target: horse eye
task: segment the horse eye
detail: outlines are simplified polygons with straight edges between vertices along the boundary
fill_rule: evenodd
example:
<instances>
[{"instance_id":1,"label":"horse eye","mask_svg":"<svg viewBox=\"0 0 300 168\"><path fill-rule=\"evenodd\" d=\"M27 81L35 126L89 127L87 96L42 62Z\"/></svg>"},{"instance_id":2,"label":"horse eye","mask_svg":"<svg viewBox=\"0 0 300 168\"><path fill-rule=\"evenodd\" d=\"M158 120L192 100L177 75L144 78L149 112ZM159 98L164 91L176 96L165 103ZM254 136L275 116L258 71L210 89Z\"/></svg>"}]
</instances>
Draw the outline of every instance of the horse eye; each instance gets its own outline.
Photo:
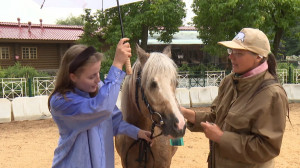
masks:
<instances>
[{"instance_id":1,"label":"horse eye","mask_svg":"<svg viewBox=\"0 0 300 168\"><path fill-rule=\"evenodd\" d=\"M150 85L150 89L154 89L157 88L157 82L156 81L152 81Z\"/></svg>"}]
</instances>

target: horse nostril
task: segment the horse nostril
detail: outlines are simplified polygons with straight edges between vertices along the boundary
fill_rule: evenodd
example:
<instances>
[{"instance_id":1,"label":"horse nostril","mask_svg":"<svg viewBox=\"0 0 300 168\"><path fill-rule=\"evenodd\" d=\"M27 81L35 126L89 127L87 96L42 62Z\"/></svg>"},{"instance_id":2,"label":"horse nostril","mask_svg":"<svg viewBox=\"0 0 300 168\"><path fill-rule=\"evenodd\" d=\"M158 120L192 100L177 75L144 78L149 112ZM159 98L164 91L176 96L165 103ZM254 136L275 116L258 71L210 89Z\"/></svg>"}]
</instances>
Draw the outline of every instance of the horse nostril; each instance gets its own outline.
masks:
<instances>
[{"instance_id":1,"label":"horse nostril","mask_svg":"<svg viewBox=\"0 0 300 168\"><path fill-rule=\"evenodd\" d=\"M178 127L178 123L174 123L173 126L174 131L175 130L179 130Z\"/></svg>"}]
</instances>

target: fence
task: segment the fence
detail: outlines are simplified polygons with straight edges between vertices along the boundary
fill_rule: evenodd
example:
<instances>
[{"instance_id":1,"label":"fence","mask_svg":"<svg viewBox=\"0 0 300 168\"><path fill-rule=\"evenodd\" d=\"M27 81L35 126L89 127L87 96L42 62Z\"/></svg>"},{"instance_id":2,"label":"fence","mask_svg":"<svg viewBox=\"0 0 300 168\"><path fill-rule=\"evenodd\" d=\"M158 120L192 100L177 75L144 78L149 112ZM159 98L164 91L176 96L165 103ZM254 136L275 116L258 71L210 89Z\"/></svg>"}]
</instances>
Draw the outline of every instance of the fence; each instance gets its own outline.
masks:
<instances>
[{"instance_id":1,"label":"fence","mask_svg":"<svg viewBox=\"0 0 300 168\"><path fill-rule=\"evenodd\" d=\"M6 98L11 100L12 99L16 97L22 97L27 95L26 92L27 88L26 87L26 79L24 78L0 78L1 84L1 90L2 90L1 94L2 98Z\"/></svg>"},{"instance_id":2,"label":"fence","mask_svg":"<svg viewBox=\"0 0 300 168\"><path fill-rule=\"evenodd\" d=\"M194 72L190 74L187 72L180 72L179 71L177 80L178 82L178 88L187 88L196 87L215 86L219 86L219 85L221 81L225 76L225 71L200 71L198 72Z\"/></svg>"},{"instance_id":3,"label":"fence","mask_svg":"<svg viewBox=\"0 0 300 168\"><path fill-rule=\"evenodd\" d=\"M281 84L287 83L288 72L287 69L277 69L276 72L279 80Z\"/></svg>"},{"instance_id":4,"label":"fence","mask_svg":"<svg viewBox=\"0 0 300 168\"><path fill-rule=\"evenodd\" d=\"M1 86L1 90L0 97L10 99L10 100L16 97L21 97L28 96L30 97L40 95L49 95L53 90L55 86L55 81L56 77L53 76L49 77L34 77L33 79L19 78L0 78ZM225 71L199 71L197 72L179 72L177 80L178 82L178 88L204 87L207 86L219 86L220 82L226 75ZM278 78L282 84L292 83L288 81L293 81L297 84L300 83L300 69L294 69L292 77L286 69L277 69Z\"/></svg>"},{"instance_id":5,"label":"fence","mask_svg":"<svg viewBox=\"0 0 300 168\"><path fill-rule=\"evenodd\" d=\"M300 69L294 69L293 76L294 74L294 82L295 84L299 84L300 82Z\"/></svg>"},{"instance_id":6,"label":"fence","mask_svg":"<svg viewBox=\"0 0 300 168\"><path fill-rule=\"evenodd\" d=\"M52 77L34 77L33 79L34 93L35 97L37 95L49 95L53 90L55 86L54 84L55 82L56 77L54 76L50 76Z\"/></svg>"}]
</instances>

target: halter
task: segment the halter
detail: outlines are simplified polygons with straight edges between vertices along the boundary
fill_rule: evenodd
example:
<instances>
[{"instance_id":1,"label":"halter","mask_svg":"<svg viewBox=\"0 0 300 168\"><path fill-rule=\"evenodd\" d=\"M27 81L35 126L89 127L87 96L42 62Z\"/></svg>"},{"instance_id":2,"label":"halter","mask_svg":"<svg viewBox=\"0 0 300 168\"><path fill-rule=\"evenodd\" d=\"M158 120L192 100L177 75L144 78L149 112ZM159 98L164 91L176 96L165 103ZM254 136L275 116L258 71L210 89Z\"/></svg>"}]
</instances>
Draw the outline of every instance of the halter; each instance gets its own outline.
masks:
<instances>
[{"instance_id":1,"label":"halter","mask_svg":"<svg viewBox=\"0 0 300 168\"><path fill-rule=\"evenodd\" d=\"M138 88L141 88L142 99L144 102L150 114L150 117L152 121L151 130L151 134L150 139L153 139L163 134L161 133L155 136L154 135L153 137L155 125L156 126L161 128L164 123L163 119L160 113L153 110L153 109L149 103L145 95L143 87L141 85L141 69L140 69L137 74L136 82L135 97L136 104L138 108L139 111L141 112L140 106L138 102ZM140 163L139 167L142 167L142 165L144 162L144 166L143 167L146 168L148 157L147 152L150 151L150 153L154 161L155 161L154 156L150 147L150 145L146 140L142 139L137 139L139 140L134 141L129 148L126 155L126 168L128 168L127 163L128 163L127 160L128 153L129 151L134 145L139 144L139 157L135 160ZM153 116L156 115L159 117L160 121L158 122L154 121ZM154 168L154 163L153 166Z\"/></svg>"},{"instance_id":2,"label":"halter","mask_svg":"<svg viewBox=\"0 0 300 168\"><path fill-rule=\"evenodd\" d=\"M153 109L150 104L149 104L147 99L145 95L143 87L141 85L141 70L139 70L137 76L136 82L135 97L137 106L140 112L141 112L141 111L138 101L138 88L140 87L141 89L142 99L144 102L151 116L151 119L154 124L155 122L155 126L161 127L164 123L164 122L160 113L153 110ZM157 122L153 120L153 115L157 115L160 119L159 123L157 123Z\"/></svg>"}]
</instances>

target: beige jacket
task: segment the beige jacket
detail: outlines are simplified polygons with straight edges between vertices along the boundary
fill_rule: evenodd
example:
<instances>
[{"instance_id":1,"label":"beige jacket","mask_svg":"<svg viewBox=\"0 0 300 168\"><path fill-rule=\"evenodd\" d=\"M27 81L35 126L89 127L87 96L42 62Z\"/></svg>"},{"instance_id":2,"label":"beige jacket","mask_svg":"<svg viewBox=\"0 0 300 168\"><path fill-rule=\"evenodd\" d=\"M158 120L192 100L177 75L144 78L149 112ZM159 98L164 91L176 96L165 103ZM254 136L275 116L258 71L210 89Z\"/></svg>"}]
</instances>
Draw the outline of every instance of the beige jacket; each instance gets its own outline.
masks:
<instances>
[{"instance_id":1,"label":"beige jacket","mask_svg":"<svg viewBox=\"0 0 300 168\"><path fill-rule=\"evenodd\" d=\"M203 131L200 122L207 121L216 123L224 132L222 137L220 143L213 143L212 150L212 160L208 159L209 167L214 168L270 168L274 167L273 158L279 155L286 122L286 116L288 109L288 100L285 91L279 83L274 83L265 87L257 93L258 88L264 80L275 78L268 72L266 71L250 78L238 78L232 73L225 77L222 81L219 88L218 95L211 105L211 112L196 112L196 124L188 123L188 128L192 131ZM253 95L255 91L257 94Z\"/></svg>"}]
</instances>

